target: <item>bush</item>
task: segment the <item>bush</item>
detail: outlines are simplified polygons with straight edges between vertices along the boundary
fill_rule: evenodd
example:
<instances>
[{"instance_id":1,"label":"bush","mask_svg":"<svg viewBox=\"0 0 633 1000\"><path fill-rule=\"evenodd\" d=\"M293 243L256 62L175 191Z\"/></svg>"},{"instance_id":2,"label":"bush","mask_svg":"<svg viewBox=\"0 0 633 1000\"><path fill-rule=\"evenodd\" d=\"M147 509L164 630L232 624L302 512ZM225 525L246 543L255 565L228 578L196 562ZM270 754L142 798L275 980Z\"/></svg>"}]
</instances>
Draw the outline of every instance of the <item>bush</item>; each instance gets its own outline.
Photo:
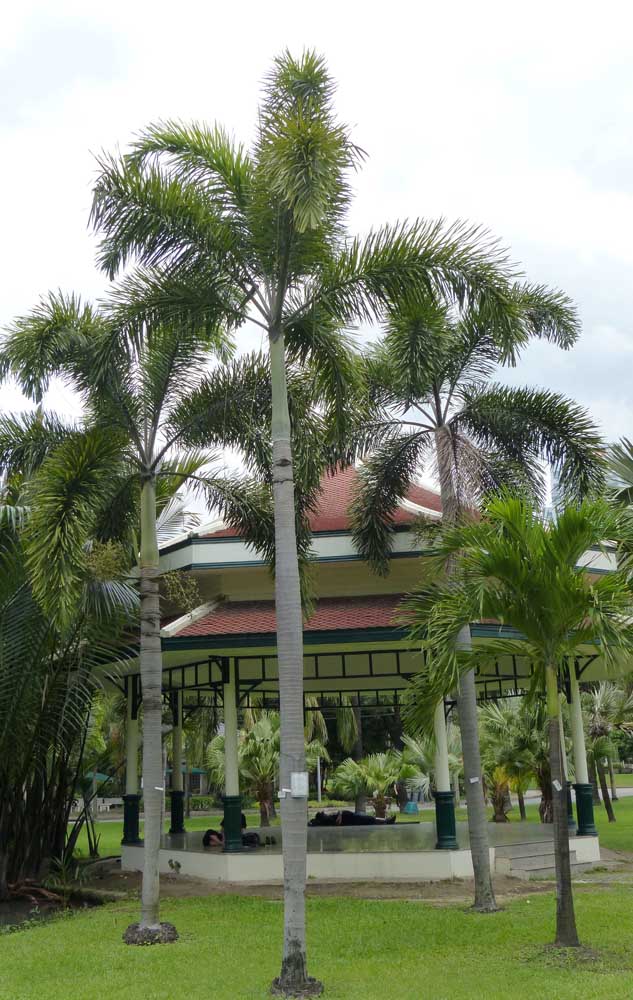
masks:
<instances>
[{"instance_id":1,"label":"bush","mask_svg":"<svg viewBox=\"0 0 633 1000\"><path fill-rule=\"evenodd\" d=\"M190 807L192 811L209 811L217 805L215 798L209 795L192 795L190 798Z\"/></svg>"}]
</instances>

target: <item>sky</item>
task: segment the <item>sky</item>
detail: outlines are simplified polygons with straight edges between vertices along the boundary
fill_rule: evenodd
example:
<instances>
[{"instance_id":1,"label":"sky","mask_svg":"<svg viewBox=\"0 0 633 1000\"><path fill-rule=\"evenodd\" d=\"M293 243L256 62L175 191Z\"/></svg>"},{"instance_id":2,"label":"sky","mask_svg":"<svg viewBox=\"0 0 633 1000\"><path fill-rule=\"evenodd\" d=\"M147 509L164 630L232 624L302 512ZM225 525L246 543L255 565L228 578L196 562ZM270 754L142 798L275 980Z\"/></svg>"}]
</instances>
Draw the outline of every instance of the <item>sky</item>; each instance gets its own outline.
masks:
<instances>
[{"instance_id":1,"label":"sky","mask_svg":"<svg viewBox=\"0 0 633 1000\"><path fill-rule=\"evenodd\" d=\"M123 148L138 129L161 118L219 121L245 143L251 141L260 85L274 56L286 47L296 54L307 46L323 53L338 84L337 109L369 157L354 181L356 196L349 224L360 234L384 222L413 217L460 219L485 226L499 239L530 280L564 289L576 302L582 323L581 341L569 353L541 343L531 346L506 380L558 389L586 405L608 439L633 434L633 63L630 58L631 18L628 3L506 2L331 2L162 3L131 0L98 5L61 0L25 2L3 10L0 37L0 121L2 214L0 328L28 309L49 289L63 288L94 299L106 290L105 279L94 266L95 238L87 229L96 153ZM80 412L68 389L56 384L45 405L73 416ZM19 410L26 406L15 388L0 387L0 410Z\"/></svg>"}]
</instances>

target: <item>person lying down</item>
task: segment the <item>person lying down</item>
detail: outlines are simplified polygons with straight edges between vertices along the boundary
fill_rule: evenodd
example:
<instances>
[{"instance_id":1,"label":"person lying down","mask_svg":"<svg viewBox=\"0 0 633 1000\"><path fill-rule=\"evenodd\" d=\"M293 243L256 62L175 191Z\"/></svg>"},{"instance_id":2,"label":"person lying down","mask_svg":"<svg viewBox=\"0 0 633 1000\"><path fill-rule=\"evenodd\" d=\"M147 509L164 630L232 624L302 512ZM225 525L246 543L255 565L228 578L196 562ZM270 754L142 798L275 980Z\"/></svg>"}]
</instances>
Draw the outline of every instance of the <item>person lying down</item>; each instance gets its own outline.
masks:
<instances>
[{"instance_id":1,"label":"person lying down","mask_svg":"<svg viewBox=\"0 0 633 1000\"><path fill-rule=\"evenodd\" d=\"M340 810L334 813L329 813L322 811L317 812L314 818L307 824L312 827L389 825L394 824L396 820L396 816L394 813L390 818L383 819L361 813L354 812L350 810Z\"/></svg>"}]
</instances>

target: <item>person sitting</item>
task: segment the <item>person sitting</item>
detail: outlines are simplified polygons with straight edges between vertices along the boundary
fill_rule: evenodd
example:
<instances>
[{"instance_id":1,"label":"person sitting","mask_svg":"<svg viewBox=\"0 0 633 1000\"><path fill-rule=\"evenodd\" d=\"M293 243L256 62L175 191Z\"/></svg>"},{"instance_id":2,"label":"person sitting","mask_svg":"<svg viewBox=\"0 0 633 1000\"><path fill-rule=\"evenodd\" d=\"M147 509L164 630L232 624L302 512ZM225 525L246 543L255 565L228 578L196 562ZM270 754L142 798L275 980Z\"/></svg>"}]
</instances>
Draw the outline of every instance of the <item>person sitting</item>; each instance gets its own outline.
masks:
<instances>
[{"instance_id":1,"label":"person sitting","mask_svg":"<svg viewBox=\"0 0 633 1000\"><path fill-rule=\"evenodd\" d=\"M385 819L379 818L362 813L354 812L350 810L340 810L334 813L329 813L322 811L317 812L314 818L307 824L312 827L347 826L392 825L396 820L395 814L390 817Z\"/></svg>"},{"instance_id":2,"label":"person sitting","mask_svg":"<svg viewBox=\"0 0 633 1000\"><path fill-rule=\"evenodd\" d=\"M220 831L209 829L204 834L202 843L204 847L220 846L224 846L224 820L222 820ZM260 842L259 835L255 833L246 833L247 821L243 811L241 814L241 824L242 840L243 846L251 847L260 846Z\"/></svg>"}]
</instances>

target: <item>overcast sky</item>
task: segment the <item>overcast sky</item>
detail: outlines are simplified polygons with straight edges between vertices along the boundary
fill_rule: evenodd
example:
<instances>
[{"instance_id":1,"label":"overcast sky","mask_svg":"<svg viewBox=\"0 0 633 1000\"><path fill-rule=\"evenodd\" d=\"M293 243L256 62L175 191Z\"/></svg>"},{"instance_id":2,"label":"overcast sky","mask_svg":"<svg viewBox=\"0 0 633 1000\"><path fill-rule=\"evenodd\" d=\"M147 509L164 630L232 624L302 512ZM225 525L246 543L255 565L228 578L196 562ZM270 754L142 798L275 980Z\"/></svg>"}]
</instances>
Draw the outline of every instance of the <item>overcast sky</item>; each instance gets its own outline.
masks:
<instances>
[{"instance_id":1,"label":"overcast sky","mask_svg":"<svg viewBox=\"0 0 633 1000\"><path fill-rule=\"evenodd\" d=\"M339 84L338 107L370 158L357 178L352 225L360 233L379 223L413 216L459 218L486 225L508 248L532 280L563 288L578 304L584 330L578 347L568 354L541 344L530 348L511 380L551 387L571 394L588 407L607 436L633 435L632 375L633 341L633 72L628 4L451 2L319 2L169 3L113 0L103 5L59 1L26 3L2 10L0 110L2 216L0 326L33 305L39 295L57 286L95 298L105 287L93 264L94 242L87 229L95 153L125 146L131 135L153 119L172 117L222 122L247 143L251 138L260 82L279 50L314 47L324 54ZM46 403L70 413L76 407L59 386ZM0 409L22 409L19 394L4 388Z\"/></svg>"}]
</instances>

